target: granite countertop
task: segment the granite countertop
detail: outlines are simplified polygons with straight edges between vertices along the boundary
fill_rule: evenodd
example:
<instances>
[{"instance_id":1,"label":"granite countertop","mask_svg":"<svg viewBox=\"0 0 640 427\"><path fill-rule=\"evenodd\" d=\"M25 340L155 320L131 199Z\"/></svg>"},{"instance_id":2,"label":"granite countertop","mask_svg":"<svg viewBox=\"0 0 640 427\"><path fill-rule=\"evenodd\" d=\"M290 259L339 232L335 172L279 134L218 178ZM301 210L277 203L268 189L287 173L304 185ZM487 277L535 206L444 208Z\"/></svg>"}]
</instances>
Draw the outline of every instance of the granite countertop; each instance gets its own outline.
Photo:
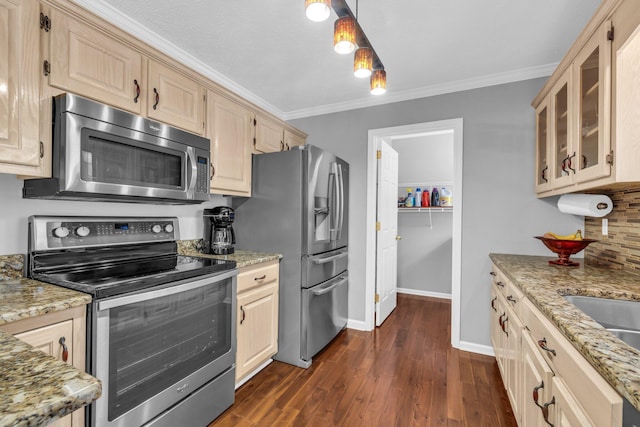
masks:
<instances>
[{"instance_id":1,"label":"granite countertop","mask_svg":"<svg viewBox=\"0 0 640 427\"><path fill-rule=\"evenodd\" d=\"M197 240L184 240L178 242L178 250L181 255L220 259L235 261L237 268L241 268L249 266L274 260L278 260L282 258L282 255L277 253L268 253L249 251L239 249L235 249L234 254L228 255L222 255L206 254L202 252L202 239Z\"/></svg>"},{"instance_id":2,"label":"granite countertop","mask_svg":"<svg viewBox=\"0 0 640 427\"><path fill-rule=\"evenodd\" d=\"M0 412L0 426L34 426L46 424L96 400L101 394L101 382L94 377L50 356L5 332L0 329ZM0 325L14 321L88 304L91 300L90 295L21 277L23 260L22 256L0 257Z\"/></svg>"},{"instance_id":3,"label":"granite countertop","mask_svg":"<svg viewBox=\"0 0 640 427\"><path fill-rule=\"evenodd\" d=\"M640 351L626 344L569 302L564 299L564 295L576 295L635 301L640 301L640 276L634 273L606 268L589 266L572 267L552 266L547 263L550 257L500 254L490 254L490 258L505 276L521 289L529 299L563 334L610 384L636 408L640 411Z\"/></svg>"}]
</instances>

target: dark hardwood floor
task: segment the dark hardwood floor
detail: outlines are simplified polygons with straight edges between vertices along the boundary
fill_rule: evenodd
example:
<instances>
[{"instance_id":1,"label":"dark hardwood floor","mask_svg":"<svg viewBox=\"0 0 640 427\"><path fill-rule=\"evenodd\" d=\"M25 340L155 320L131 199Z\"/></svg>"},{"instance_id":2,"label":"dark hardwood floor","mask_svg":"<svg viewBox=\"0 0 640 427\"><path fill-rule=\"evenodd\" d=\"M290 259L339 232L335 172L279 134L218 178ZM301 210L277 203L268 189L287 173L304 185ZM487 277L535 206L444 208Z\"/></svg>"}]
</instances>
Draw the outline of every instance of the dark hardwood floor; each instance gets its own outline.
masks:
<instances>
[{"instance_id":1,"label":"dark hardwood floor","mask_svg":"<svg viewBox=\"0 0 640 427\"><path fill-rule=\"evenodd\" d=\"M504 426L517 426L494 358L452 349L450 345L450 301L406 295L399 295L397 308L381 327L372 332L345 330L324 350L314 358L312 366L306 370L275 361L236 391L236 403L208 427L235 426Z\"/></svg>"}]
</instances>

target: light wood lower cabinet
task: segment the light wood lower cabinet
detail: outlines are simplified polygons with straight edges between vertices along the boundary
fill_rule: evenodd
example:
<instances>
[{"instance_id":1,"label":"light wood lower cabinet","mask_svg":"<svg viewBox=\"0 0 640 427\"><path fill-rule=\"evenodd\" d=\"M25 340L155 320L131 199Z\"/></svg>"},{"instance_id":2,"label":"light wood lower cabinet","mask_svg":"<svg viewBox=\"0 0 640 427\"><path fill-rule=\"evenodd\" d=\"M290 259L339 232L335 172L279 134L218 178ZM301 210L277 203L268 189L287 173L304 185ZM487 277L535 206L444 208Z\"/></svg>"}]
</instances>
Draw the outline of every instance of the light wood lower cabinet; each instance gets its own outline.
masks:
<instances>
[{"instance_id":1,"label":"light wood lower cabinet","mask_svg":"<svg viewBox=\"0 0 640 427\"><path fill-rule=\"evenodd\" d=\"M237 323L236 383L241 380L267 361L278 351L278 316L279 284L279 261L277 260L240 269L238 276Z\"/></svg>"},{"instance_id":2,"label":"light wood lower cabinet","mask_svg":"<svg viewBox=\"0 0 640 427\"><path fill-rule=\"evenodd\" d=\"M518 287L509 280L494 266L491 296L492 315L491 333L492 343L506 390L519 426L534 427L551 425L566 426L618 427L622 425L622 398L602 377L561 333L520 291Z\"/></svg>"},{"instance_id":3,"label":"light wood lower cabinet","mask_svg":"<svg viewBox=\"0 0 640 427\"><path fill-rule=\"evenodd\" d=\"M0 329L12 334L17 338L50 355L72 365L81 371L85 371L86 331L85 315L86 311L85 306L81 306L61 311L54 312L6 324L0 325ZM49 425L57 427L77 427L84 426L84 408L81 408Z\"/></svg>"}]
</instances>

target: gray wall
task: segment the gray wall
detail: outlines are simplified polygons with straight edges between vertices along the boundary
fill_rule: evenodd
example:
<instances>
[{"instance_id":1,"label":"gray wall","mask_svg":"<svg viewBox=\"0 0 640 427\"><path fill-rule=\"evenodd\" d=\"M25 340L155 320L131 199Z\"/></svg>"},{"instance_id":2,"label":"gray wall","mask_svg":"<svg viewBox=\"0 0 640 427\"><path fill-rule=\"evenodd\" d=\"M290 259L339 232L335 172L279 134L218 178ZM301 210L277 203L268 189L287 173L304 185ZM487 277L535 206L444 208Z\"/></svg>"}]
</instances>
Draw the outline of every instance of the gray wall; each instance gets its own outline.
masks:
<instances>
[{"instance_id":1,"label":"gray wall","mask_svg":"<svg viewBox=\"0 0 640 427\"><path fill-rule=\"evenodd\" d=\"M291 123L309 134L308 142L333 151L351 164L350 239L350 272L349 319L365 322L365 232L367 173L367 146L368 130L463 117L464 123L463 184L461 302L461 341L489 346L489 281L490 261L487 255L492 252L549 255L547 249L532 237L550 230L567 233L583 227L583 218L560 213L555 206L555 200L539 200L534 195L535 134L534 111L529 104L544 83L544 78L361 109L295 120Z\"/></svg>"},{"instance_id":2,"label":"gray wall","mask_svg":"<svg viewBox=\"0 0 640 427\"><path fill-rule=\"evenodd\" d=\"M87 215L122 216L179 216L180 239L197 239L202 238L203 228L202 209L222 205L227 205L227 198L215 195L211 196L212 200L199 205L183 205L179 206L123 203L106 203L48 200L22 199L22 182L12 175L0 174L0 228L3 234L0 240L0 255L27 253L27 224L29 215L72 215L76 216Z\"/></svg>"}]
</instances>

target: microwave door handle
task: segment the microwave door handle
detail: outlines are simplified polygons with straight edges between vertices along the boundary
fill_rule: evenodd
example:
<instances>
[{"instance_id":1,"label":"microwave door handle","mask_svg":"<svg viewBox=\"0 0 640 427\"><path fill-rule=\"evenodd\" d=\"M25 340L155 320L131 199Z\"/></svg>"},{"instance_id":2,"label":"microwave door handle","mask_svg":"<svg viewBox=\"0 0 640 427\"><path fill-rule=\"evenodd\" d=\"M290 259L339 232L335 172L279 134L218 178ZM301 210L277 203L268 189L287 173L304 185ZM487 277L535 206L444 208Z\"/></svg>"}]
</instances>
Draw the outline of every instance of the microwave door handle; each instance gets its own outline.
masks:
<instances>
[{"instance_id":1,"label":"microwave door handle","mask_svg":"<svg viewBox=\"0 0 640 427\"><path fill-rule=\"evenodd\" d=\"M187 147L187 162L186 166L187 172L187 179L188 185L185 189L188 195L195 191L196 184L197 178L197 164L194 147Z\"/></svg>"}]
</instances>

